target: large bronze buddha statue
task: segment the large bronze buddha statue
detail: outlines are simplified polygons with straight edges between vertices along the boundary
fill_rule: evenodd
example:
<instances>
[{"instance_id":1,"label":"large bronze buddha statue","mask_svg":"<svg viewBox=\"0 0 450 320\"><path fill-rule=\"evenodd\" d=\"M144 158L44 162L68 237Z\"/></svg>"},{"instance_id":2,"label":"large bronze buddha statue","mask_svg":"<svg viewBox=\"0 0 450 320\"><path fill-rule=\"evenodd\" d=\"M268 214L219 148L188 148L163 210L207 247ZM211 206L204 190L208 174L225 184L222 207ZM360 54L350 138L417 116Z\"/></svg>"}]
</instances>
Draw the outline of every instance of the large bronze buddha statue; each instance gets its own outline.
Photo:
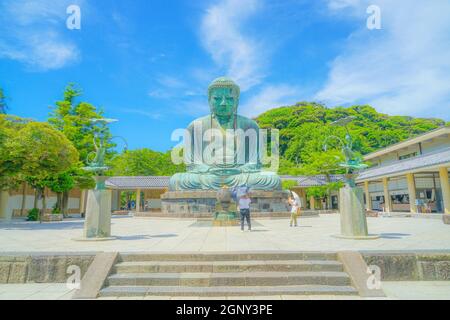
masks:
<instances>
[{"instance_id":1,"label":"large bronze buddha statue","mask_svg":"<svg viewBox=\"0 0 450 320\"><path fill-rule=\"evenodd\" d=\"M281 190L281 179L276 173L262 170L260 139L260 128L255 121L237 114L237 108L239 103L240 87L230 79L222 77L213 81L208 89L208 97L211 114L195 120L188 126L185 138L184 156L188 172L175 174L170 180L170 191L197 190L216 190L226 187L247 187L253 190L265 190L270 191Z\"/></svg>"}]
</instances>

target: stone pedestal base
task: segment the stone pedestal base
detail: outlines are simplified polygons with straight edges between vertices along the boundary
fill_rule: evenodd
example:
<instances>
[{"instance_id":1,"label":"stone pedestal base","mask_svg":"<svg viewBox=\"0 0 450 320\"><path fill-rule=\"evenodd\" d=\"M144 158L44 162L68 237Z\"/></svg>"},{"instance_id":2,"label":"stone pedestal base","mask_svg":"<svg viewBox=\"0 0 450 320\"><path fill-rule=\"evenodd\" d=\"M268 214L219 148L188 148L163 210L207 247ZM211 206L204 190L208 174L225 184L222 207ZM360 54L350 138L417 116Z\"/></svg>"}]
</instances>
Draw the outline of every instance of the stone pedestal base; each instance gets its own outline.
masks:
<instances>
[{"instance_id":1,"label":"stone pedestal base","mask_svg":"<svg viewBox=\"0 0 450 320\"><path fill-rule=\"evenodd\" d=\"M108 241L115 240L118 238L114 237L106 237L102 238L76 238L72 239L73 241L84 242L97 242Z\"/></svg>"},{"instance_id":2,"label":"stone pedestal base","mask_svg":"<svg viewBox=\"0 0 450 320\"><path fill-rule=\"evenodd\" d=\"M113 239L111 236L111 190L89 190L88 194L86 210L86 215L84 227L83 238L78 240L109 240Z\"/></svg>"},{"instance_id":3,"label":"stone pedestal base","mask_svg":"<svg viewBox=\"0 0 450 320\"><path fill-rule=\"evenodd\" d=\"M362 240L376 239L378 236L368 234L367 222L363 197L363 189L356 187L351 187L347 186L340 189L340 213L341 235L338 235L339 238Z\"/></svg>"},{"instance_id":4,"label":"stone pedestal base","mask_svg":"<svg viewBox=\"0 0 450 320\"><path fill-rule=\"evenodd\" d=\"M63 221L63 214L44 214L42 217L42 221L45 222L58 222Z\"/></svg>"},{"instance_id":5,"label":"stone pedestal base","mask_svg":"<svg viewBox=\"0 0 450 320\"><path fill-rule=\"evenodd\" d=\"M213 222L213 227L217 227L238 226L239 224L238 215L234 212L224 212L220 213L216 213Z\"/></svg>"},{"instance_id":6,"label":"stone pedestal base","mask_svg":"<svg viewBox=\"0 0 450 320\"><path fill-rule=\"evenodd\" d=\"M340 239L357 240L372 240L379 239L380 237L379 235L375 235L361 236L349 236L337 235L333 235L332 237Z\"/></svg>"},{"instance_id":7,"label":"stone pedestal base","mask_svg":"<svg viewBox=\"0 0 450 320\"><path fill-rule=\"evenodd\" d=\"M450 225L450 214L444 214L443 216L443 220L444 224Z\"/></svg>"},{"instance_id":8,"label":"stone pedestal base","mask_svg":"<svg viewBox=\"0 0 450 320\"><path fill-rule=\"evenodd\" d=\"M213 217L217 209L216 203L217 191L193 190L195 191L181 191L167 192L161 196L162 206L161 213L168 216L172 215L177 216L190 217L195 218L208 216ZM253 191L249 193L252 200L250 212L256 212L261 215L275 213L279 214L284 212L289 213L290 211L287 201L290 192L280 191Z\"/></svg>"}]
</instances>

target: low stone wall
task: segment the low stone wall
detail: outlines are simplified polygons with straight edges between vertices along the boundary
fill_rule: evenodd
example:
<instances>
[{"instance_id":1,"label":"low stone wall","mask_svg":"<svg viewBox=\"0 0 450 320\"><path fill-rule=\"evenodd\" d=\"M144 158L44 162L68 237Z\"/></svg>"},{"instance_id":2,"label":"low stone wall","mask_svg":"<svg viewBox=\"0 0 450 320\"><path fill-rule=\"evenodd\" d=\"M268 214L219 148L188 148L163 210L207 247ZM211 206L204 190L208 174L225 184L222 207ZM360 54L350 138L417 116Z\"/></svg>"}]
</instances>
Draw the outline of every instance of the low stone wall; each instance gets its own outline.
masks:
<instances>
[{"instance_id":1,"label":"low stone wall","mask_svg":"<svg viewBox=\"0 0 450 320\"><path fill-rule=\"evenodd\" d=\"M61 214L44 214L42 217L42 221L45 222L56 222L63 221L63 215Z\"/></svg>"},{"instance_id":2,"label":"low stone wall","mask_svg":"<svg viewBox=\"0 0 450 320\"><path fill-rule=\"evenodd\" d=\"M381 279L387 281L446 281L450 280L450 251L448 252L425 252L419 253L397 252L384 252L374 253L372 252L362 253L367 265L375 265L381 268Z\"/></svg>"},{"instance_id":3,"label":"low stone wall","mask_svg":"<svg viewBox=\"0 0 450 320\"><path fill-rule=\"evenodd\" d=\"M67 272L67 268L72 265L80 267L82 277L95 257L95 253L65 254L50 254L8 254L0 255L0 284L41 283L64 283L70 275Z\"/></svg>"},{"instance_id":4,"label":"low stone wall","mask_svg":"<svg viewBox=\"0 0 450 320\"><path fill-rule=\"evenodd\" d=\"M217 191L211 191L197 190L195 191L177 191L167 192L161 196L161 211L166 214L189 216L194 218L203 217L207 214L212 214L217 211L216 203ZM250 207L252 212L270 213L283 212L289 212L289 206L287 202L288 197L288 193L284 191L257 191L250 191L250 197L252 200ZM231 210L237 206L233 201L230 206Z\"/></svg>"},{"instance_id":5,"label":"low stone wall","mask_svg":"<svg viewBox=\"0 0 450 320\"><path fill-rule=\"evenodd\" d=\"M194 216L190 213L170 213L158 211L150 211L144 212L133 213L133 217L150 218L163 218L186 219L197 219L212 220L214 215L213 213L198 213ZM284 211L285 212L251 212L251 218L267 218L271 219L286 218L290 218L291 214L292 213ZM316 210L306 210L302 212L299 218L312 217L319 217L320 211Z\"/></svg>"}]
</instances>

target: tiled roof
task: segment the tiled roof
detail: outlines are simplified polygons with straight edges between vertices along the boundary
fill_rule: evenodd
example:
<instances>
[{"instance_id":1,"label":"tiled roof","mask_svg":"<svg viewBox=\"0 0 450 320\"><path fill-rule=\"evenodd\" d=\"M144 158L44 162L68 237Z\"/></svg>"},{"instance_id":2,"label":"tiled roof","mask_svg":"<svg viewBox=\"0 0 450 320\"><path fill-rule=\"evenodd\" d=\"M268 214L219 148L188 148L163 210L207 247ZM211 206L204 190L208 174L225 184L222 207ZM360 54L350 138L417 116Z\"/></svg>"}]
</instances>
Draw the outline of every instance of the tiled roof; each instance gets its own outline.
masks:
<instances>
[{"instance_id":1,"label":"tiled roof","mask_svg":"<svg viewBox=\"0 0 450 320\"><path fill-rule=\"evenodd\" d=\"M143 188L143 189L147 188L151 189L152 188L167 188L169 185L169 181L170 177L164 176L136 176L134 177L113 177L109 178L106 182L106 186L113 189L130 189Z\"/></svg>"},{"instance_id":2,"label":"tiled roof","mask_svg":"<svg viewBox=\"0 0 450 320\"><path fill-rule=\"evenodd\" d=\"M167 188L169 184L170 177L164 176L150 176L122 177L118 176L109 178L106 182L106 187L113 189L135 189L139 188L143 189L162 188ZM298 186L302 187L321 186L326 184L326 175L318 175L316 176L281 176L282 180L293 180L298 182ZM331 182L334 182L343 180L343 175L331 175L330 178Z\"/></svg>"},{"instance_id":3,"label":"tiled roof","mask_svg":"<svg viewBox=\"0 0 450 320\"><path fill-rule=\"evenodd\" d=\"M443 164L450 163L450 148L435 153L424 155L396 162L392 164L379 167L375 167L361 172L357 179L359 181L374 178L398 174L420 169L426 169L427 167L431 167Z\"/></svg>"},{"instance_id":4,"label":"tiled roof","mask_svg":"<svg viewBox=\"0 0 450 320\"><path fill-rule=\"evenodd\" d=\"M281 176L282 180L292 180L297 181L298 186L303 187L323 186L327 184L326 176L324 175L317 175L315 176ZM330 182L335 182L342 181L344 180L344 176L342 175L330 175Z\"/></svg>"}]
</instances>

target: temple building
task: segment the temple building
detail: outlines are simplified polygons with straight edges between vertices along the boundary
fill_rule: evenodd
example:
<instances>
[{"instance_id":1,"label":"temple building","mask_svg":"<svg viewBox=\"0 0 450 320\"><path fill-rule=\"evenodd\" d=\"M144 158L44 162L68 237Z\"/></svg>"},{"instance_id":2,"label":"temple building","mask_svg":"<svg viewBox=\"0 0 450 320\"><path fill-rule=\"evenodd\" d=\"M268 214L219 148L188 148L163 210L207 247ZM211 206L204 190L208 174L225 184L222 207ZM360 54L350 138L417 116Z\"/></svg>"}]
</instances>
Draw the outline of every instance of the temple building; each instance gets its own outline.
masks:
<instances>
[{"instance_id":1,"label":"temple building","mask_svg":"<svg viewBox=\"0 0 450 320\"><path fill-rule=\"evenodd\" d=\"M122 192L136 192L136 203L141 203L137 208L133 203L133 208L138 212L159 211L161 208L161 201L160 196L168 191L170 177L152 176L145 176L141 177L112 177L107 182L107 187L113 191L112 200L112 210L128 209L122 206L120 201ZM315 186L321 186L327 184L327 178L323 175L316 176L281 176L282 180L297 181L297 186L291 188L301 197L301 205L303 209L333 209L338 210L338 193L334 191L331 195L331 208L326 208L326 204L319 201L313 198L307 198L306 189ZM330 175L329 181L334 182L343 180L343 175Z\"/></svg>"},{"instance_id":2,"label":"temple building","mask_svg":"<svg viewBox=\"0 0 450 320\"><path fill-rule=\"evenodd\" d=\"M366 155L364 161L371 163L371 167L360 173L357 179L357 184L364 188L366 208L370 210L379 210L389 212L434 213L450 213L450 185L449 180L450 158L450 127L443 127L407 140Z\"/></svg>"}]
</instances>

